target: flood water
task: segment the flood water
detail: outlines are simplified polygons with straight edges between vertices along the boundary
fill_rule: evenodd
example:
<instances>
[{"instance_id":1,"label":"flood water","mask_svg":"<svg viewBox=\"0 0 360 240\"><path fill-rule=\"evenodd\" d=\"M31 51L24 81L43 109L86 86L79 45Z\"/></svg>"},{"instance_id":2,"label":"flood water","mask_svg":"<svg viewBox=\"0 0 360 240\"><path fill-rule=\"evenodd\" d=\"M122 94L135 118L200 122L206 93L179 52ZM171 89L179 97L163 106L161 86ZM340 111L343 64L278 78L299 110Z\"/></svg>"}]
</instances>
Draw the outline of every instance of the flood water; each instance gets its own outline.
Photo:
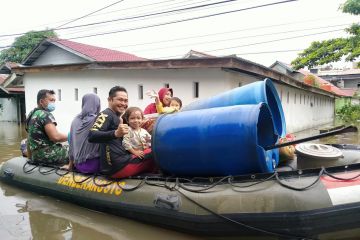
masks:
<instances>
[{"instance_id":1,"label":"flood water","mask_svg":"<svg viewBox=\"0 0 360 240\"><path fill-rule=\"evenodd\" d=\"M10 186L0 182L0 239L4 239L8 240L13 239L93 239L113 239L128 240L149 239L147 240L170 239L174 240L181 239L210 239L208 238L189 235L145 224L111 215L93 211L65 202ZM15 123L0 122L0 162L3 162L13 157L20 156L19 143L26 135L23 127L19 126ZM343 143L360 144L360 133L348 133L337 136L329 137L316 142L327 143ZM319 134L319 128L297 133L295 134L297 138L301 138Z\"/></svg>"}]
</instances>

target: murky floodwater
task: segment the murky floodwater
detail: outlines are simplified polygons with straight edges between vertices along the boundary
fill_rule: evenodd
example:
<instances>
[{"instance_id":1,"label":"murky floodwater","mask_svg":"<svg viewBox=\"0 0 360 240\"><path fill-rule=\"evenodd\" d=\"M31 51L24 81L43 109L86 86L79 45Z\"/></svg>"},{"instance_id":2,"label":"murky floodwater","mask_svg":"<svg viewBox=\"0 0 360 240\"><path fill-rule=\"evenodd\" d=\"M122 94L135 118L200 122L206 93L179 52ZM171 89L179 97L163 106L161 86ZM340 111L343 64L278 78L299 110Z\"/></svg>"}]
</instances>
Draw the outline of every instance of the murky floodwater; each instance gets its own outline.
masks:
<instances>
[{"instance_id":1,"label":"murky floodwater","mask_svg":"<svg viewBox=\"0 0 360 240\"><path fill-rule=\"evenodd\" d=\"M65 202L12 187L0 182L0 188L1 192L0 197L0 239L105 239L122 239L126 240L149 239L206 239L200 237L188 235L181 233L160 228L111 215L93 211ZM16 156L20 156L19 144L26 134L22 127L14 123L8 123L0 122L0 163ZM360 133L348 133L337 136L329 137L317 141L323 143L345 143L360 144ZM301 138L319 134L319 128L296 133L297 138Z\"/></svg>"}]
</instances>

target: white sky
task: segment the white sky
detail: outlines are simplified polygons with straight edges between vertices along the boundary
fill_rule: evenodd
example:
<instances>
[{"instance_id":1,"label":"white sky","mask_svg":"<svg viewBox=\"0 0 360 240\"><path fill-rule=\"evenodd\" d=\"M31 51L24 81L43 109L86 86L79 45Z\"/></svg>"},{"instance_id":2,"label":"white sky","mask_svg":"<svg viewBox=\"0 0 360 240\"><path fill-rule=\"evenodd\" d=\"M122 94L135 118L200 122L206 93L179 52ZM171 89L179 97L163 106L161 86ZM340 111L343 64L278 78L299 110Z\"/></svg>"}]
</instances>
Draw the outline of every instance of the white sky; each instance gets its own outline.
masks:
<instances>
[{"instance_id":1,"label":"white sky","mask_svg":"<svg viewBox=\"0 0 360 240\"><path fill-rule=\"evenodd\" d=\"M359 22L359 17L343 13L337 8L346 0L301 0L196 20L162 26L84 38L77 38L86 35L117 31L162 23L251 7L282 1L284 0L239 0L231 2L190 11L173 13L165 15L158 15L145 18L128 19L99 25L56 31L61 38L79 42L123 51L147 58L174 58L183 56L191 49L219 56L235 54L243 58L268 66L277 60L289 63L294 59L301 50L309 46L312 41L318 41L343 36L347 36L343 29L355 22ZM39 0L20 0L16 1L2 1L0 35L26 32L32 30L41 30L55 27L116 2L116 0L63 0L59 1ZM117 4L85 18L66 25L66 27L160 12L217 2L222 0L145 0L141 1L125 0ZM14 41L14 37L0 37L0 46L8 46Z\"/></svg>"}]
</instances>

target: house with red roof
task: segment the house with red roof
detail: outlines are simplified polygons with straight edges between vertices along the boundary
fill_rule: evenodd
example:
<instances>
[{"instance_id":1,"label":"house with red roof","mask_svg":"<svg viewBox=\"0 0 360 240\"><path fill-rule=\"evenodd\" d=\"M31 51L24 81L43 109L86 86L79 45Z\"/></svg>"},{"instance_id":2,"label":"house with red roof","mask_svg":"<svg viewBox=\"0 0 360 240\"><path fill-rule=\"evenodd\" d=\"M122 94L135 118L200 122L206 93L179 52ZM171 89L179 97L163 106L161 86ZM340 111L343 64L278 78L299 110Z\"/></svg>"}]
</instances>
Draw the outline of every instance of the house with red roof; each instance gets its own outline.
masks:
<instances>
[{"instance_id":1,"label":"house with red roof","mask_svg":"<svg viewBox=\"0 0 360 240\"><path fill-rule=\"evenodd\" d=\"M39 65L47 65L50 63L54 65L59 64L79 63L100 62L134 61L142 61L147 60L132 54L100 47L84 44L62 39L53 38L51 39L45 39L34 48L22 62L23 65L30 65L34 66Z\"/></svg>"},{"instance_id":2,"label":"house with red roof","mask_svg":"<svg viewBox=\"0 0 360 240\"><path fill-rule=\"evenodd\" d=\"M56 92L57 104L54 114L61 132L68 132L71 121L81 108L81 99L84 94L94 92L100 96L102 109L107 107L107 98L109 89L116 85L124 86L128 90L129 98L129 106L137 106L143 109L153 101L143 93L148 90L158 90L163 87L173 87L174 95L182 99L184 105L202 98L206 98L234 88L267 78L272 79L283 103L288 132L294 132L332 122L334 118L334 99L337 95L298 81L295 77L236 56L218 57L192 50L183 58L158 60L146 59L132 54L89 45L61 39L46 39L33 49L23 61L21 66L14 67L12 72L22 76L25 89L26 112L31 111L36 105L36 94L41 89L52 89ZM293 117L296 110L300 113L298 117Z\"/></svg>"}]
</instances>

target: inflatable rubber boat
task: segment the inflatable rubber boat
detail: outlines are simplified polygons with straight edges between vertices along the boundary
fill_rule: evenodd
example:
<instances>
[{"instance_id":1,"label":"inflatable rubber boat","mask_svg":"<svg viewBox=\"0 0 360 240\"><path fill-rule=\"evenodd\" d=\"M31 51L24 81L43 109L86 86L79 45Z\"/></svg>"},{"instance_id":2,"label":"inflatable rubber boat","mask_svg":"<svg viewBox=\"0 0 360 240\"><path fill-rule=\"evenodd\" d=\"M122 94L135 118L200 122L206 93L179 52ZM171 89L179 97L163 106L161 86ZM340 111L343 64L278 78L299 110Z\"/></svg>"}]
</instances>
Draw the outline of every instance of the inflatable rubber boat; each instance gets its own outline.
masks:
<instances>
[{"instance_id":1,"label":"inflatable rubber boat","mask_svg":"<svg viewBox=\"0 0 360 240\"><path fill-rule=\"evenodd\" d=\"M279 137L285 135L286 126L281 103L274 86L269 78L191 104L178 113L162 115L156 120L152 140L152 148L155 160L165 175L145 175L119 180L108 179L103 176L84 175L76 172L67 172L53 167L32 165L25 158L19 157L8 160L0 167L0 179L10 184L75 203L88 208L138 220L189 233L216 236L239 236L243 237L260 236L290 239L303 239L332 238L360 236L360 147L352 145L320 145L298 148L298 157L288 162L283 166L279 165L279 147L294 143L290 142L279 144ZM345 128L325 134L336 134L353 128ZM313 155L314 151L324 153Z\"/></svg>"},{"instance_id":2,"label":"inflatable rubber boat","mask_svg":"<svg viewBox=\"0 0 360 240\"><path fill-rule=\"evenodd\" d=\"M188 233L216 236L257 236L276 237L288 239L320 239L360 236L360 147L356 145L335 145L343 154L337 159L333 158L326 163L316 158L300 158L289 162L285 165L277 168L274 173L251 174L238 176L178 178L155 175L145 175L119 180L110 180L101 176L85 175L74 172L69 172L51 167L30 165L24 157L13 158L2 164L0 171L0 179L9 184L67 201L92 209L129 218Z\"/></svg>"}]
</instances>

